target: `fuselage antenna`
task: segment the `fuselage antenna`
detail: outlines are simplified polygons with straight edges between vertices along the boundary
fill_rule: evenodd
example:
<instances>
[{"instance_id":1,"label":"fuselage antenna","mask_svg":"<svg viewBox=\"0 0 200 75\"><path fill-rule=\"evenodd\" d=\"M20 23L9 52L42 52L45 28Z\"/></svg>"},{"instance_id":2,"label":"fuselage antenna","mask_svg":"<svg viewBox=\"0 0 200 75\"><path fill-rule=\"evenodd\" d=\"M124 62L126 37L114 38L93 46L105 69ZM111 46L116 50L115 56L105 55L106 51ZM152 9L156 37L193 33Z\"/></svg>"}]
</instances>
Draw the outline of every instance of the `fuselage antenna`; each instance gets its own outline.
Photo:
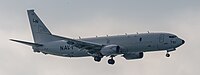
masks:
<instances>
[{"instance_id":1,"label":"fuselage antenna","mask_svg":"<svg viewBox=\"0 0 200 75\"><path fill-rule=\"evenodd\" d=\"M80 39L81 39L80 35L79 38Z\"/></svg>"},{"instance_id":2,"label":"fuselage antenna","mask_svg":"<svg viewBox=\"0 0 200 75\"><path fill-rule=\"evenodd\" d=\"M128 35L126 32L125 35Z\"/></svg>"}]
</instances>

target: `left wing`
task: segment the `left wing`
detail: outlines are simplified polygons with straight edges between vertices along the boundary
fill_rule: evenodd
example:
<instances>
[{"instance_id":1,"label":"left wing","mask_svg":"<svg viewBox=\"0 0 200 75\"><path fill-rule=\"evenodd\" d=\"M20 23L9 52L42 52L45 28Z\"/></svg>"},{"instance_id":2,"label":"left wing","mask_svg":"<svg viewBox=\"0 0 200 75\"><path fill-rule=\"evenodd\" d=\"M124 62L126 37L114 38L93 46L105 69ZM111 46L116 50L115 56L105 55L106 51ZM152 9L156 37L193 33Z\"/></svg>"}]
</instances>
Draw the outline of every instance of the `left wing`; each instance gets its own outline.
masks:
<instances>
[{"instance_id":1,"label":"left wing","mask_svg":"<svg viewBox=\"0 0 200 75\"><path fill-rule=\"evenodd\" d=\"M102 48L102 47L106 46L105 45L92 42L80 40L78 40L67 38L55 35L51 35L54 36L63 40L67 40L67 44L74 46L81 49L81 50L85 50L90 54L101 54L100 51Z\"/></svg>"}]
</instances>

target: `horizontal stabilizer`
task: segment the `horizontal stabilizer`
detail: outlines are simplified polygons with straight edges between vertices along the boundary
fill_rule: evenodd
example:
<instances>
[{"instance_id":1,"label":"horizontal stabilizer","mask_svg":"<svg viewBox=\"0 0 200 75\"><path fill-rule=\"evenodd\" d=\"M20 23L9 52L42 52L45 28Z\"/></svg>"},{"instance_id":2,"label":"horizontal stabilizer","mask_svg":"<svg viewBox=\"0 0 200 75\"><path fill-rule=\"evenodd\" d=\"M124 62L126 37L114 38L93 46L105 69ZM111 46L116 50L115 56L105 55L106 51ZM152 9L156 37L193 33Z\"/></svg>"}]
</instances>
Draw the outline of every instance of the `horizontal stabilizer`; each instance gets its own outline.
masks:
<instances>
[{"instance_id":1,"label":"horizontal stabilizer","mask_svg":"<svg viewBox=\"0 0 200 75\"><path fill-rule=\"evenodd\" d=\"M9 40L20 43L31 46L44 46L41 44L34 43L23 41L11 39Z\"/></svg>"}]
</instances>

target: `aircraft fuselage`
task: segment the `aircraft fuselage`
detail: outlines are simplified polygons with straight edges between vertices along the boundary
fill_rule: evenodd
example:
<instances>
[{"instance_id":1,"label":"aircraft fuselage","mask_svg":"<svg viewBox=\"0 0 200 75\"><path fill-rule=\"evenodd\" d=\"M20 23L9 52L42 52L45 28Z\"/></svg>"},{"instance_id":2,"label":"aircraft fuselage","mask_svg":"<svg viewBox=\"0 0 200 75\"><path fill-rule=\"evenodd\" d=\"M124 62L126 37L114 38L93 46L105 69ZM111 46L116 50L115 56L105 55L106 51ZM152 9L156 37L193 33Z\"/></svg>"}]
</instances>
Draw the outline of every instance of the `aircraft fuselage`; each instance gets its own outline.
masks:
<instances>
[{"instance_id":1,"label":"aircraft fuselage","mask_svg":"<svg viewBox=\"0 0 200 75\"><path fill-rule=\"evenodd\" d=\"M183 44L184 42L183 40L179 38L175 35L167 33L141 33L143 34L138 34L122 35L114 36L98 37L90 38L78 39L76 40L81 40L93 42L102 44L107 45L115 44L119 45L123 49L122 52L122 53L135 52L140 52L157 51L168 50L172 51L176 48ZM78 57L91 56L84 50L82 50L66 43L66 41L62 40L57 40L59 41L54 41L45 43L45 45L41 47L35 47L32 49L38 50L45 53L50 54L61 56L70 57Z\"/></svg>"}]
</instances>

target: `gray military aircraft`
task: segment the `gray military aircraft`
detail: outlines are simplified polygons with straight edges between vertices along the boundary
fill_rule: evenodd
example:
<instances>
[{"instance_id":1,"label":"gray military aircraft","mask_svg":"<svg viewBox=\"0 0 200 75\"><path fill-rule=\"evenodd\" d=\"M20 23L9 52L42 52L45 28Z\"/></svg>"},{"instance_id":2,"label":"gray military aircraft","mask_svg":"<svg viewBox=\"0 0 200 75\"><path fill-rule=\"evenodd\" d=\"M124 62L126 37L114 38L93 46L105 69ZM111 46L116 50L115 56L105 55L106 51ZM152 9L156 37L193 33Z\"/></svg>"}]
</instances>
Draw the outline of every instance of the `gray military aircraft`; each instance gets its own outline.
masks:
<instances>
[{"instance_id":1,"label":"gray military aircraft","mask_svg":"<svg viewBox=\"0 0 200 75\"><path fill-rule=\"evenodd\" d=\"M134 59L138 59L143 58L144 52L157 51L166 51L166 57L170 57L170 56L169 52L177 50L175 49L185 43L185 41L177 37L176 35L168 33L149 33L133 34L129 34L113 36L99 37L89 38L77 39L73 39L52 34L47 28L34 11L35 10L27 10L30 24L31 27L34 40L34 43L30 42L23 41L11 39L9 40L17 42L31 46L34 52L41 52L45 54L49 54L66 57L81 57L92 56L94 59L94 61L100 62L103 57L109 57L108 63L110 64L114 64L115 62L114 57L118 55L120 55L126 59L129 60Z\"/></svg>"}]
</instances>

